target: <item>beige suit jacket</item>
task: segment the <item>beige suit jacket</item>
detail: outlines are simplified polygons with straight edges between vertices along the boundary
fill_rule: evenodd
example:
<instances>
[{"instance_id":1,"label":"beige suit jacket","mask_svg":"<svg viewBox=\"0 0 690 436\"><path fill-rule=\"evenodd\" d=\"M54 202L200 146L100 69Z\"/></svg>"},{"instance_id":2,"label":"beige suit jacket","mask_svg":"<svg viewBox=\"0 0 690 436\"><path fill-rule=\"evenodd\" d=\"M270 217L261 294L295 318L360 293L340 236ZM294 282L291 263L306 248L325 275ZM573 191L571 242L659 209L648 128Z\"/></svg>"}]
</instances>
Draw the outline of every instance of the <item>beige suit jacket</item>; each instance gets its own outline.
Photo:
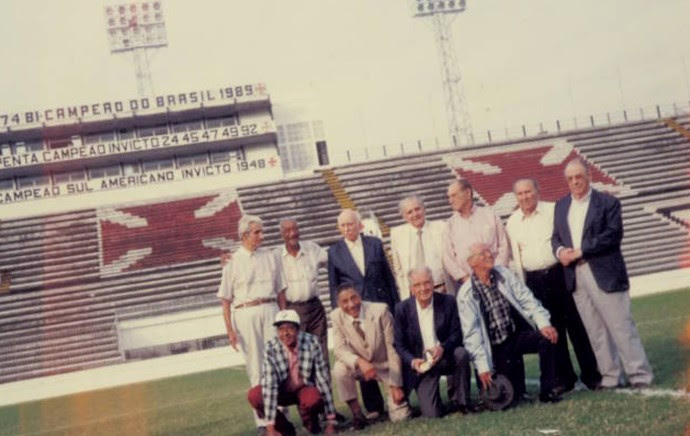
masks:
<instances>
[{"instance_id":1,"label":"beige suit jacket","mask_svg":"<svg viewBox=\"0 0 690 436\"><path fill-rule=\"evenodd\" d=\"M377 370L386 370L389 375L388 385L402 387L401 361L393 345L394 336L393 327L393 318L385 303L362 302L361 310L362 328L365 334L366 343L355 330L351 318L339 308L332 311L331 316L335 359L343 363L350 368L356 368L356 360L360 357L373 364Z\"/></svg>"}]
</instances>

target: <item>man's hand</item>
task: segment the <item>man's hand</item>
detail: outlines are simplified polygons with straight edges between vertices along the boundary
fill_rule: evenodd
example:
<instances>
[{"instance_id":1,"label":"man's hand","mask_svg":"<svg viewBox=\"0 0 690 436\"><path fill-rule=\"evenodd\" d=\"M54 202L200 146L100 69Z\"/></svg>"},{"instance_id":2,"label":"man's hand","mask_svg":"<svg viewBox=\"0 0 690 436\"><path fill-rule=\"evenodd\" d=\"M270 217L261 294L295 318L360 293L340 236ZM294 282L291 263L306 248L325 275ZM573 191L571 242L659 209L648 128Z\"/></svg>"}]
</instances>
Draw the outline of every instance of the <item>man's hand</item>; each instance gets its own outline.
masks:
<instances>
[{"instance_id":1,"label":"man's hand","mask_svg":"<svg viewBox=\"0 0 690 436\"><path fill-rule=\"evenodd\" d=\"M484 372L479 374L479 378L481 382L483 390L487 390L492 384L492 377L491 372Z\"/></svg>"},{"instance_id":2,"label":"man's hand","mask_svg":"<svg viewBox=\"0 0 690 436\"><path fill-rule=\"evenodd\" d=\"M266 426L266 432L267 436L280 436L281 434L275 429L275 425L272 425L270 424Z\"/></svg>"},{"instance_id":3,"label":"man's hand","mask_svg":"<svg viewBox=\"0 0 690 436\"><path fill-rule=\"evenodd\" d=\"M420 365L425 362L423 359L416 358L412 360L411 365L413 369L419 373L423 372L420 369Z\"/></svg>"},{"instance_id":4,"label":"man's hand","mask_svg":"<svg viewBox=\"0 0 690 436\"><path fill-rule=\"evenodd\" d=\"M389 388L391 396L393 400L393 401L396 405L400 405L405 399L405 395L403 389L399 387L395 386L390 386Z\"/></svg>"},{"instance_id":5,"label":"man's hand","mask_svg":"<svg viewBox=\"0 0 690 436\"><path fill-rule=\"evenodd\" d=\"M231 329L232 330L228 330L228 336L230 345L235 351L239 351L237 347L238 340L238 336L236 332L235 331Z\"/></svg>"},{"instance_id":6,"label":"man's hand","mask_svg":"<svg viewBox=\"0 0 690 436\"><path fill-rule=\"evenodd\" d=\"M563 248L558 251L558 258L560 262L563 266L567 266L574 260L573 255L574 249L572 248Z\"/></svg>"},{"instance_id":7,"label":"man's hand","mask_svg":"<svg viewBox=\"0 0 690 436\"><path fill-rule=\"evenodd\" d=\"M225 267L230 260L232 260L232 254L230 253L224 253L220 255L220 259L221 267Z\"/></svg>"},{"instance_id":8,"label":"man's hand","mask_svg":"<svg viewBox=\"0 0 690 436\"><path fill-rule=\"evenodd\" d=\"M376 369L371 363L367 361L362 358L357 358L357 364L361 373L362 373L364 380L369 381L375 379L377 374Z\"/></svg>"},{"instance_id":9,"label":"man's hand","mask_svg":"<svg viewBox=\"0 0 690 436\"><path fill-rule=\"evenodd\" d=\"M555 344L557 342L558 338L558 334L556 329L552 326L547 326L540 329L541 334L548 339L551 343Z\"/></svg>"},{"instance_id":10,"label":"man's hand","mask_svg":"<svg viewBox=\"0 0 690 436\"><path fill-rule=\"evenodd\" d=\"M433 359L432 361L432 365L434 365L442 358L444 350L442 346L438 345L437 345L430 350L432 354Z\"/></svg>"}]
</instances>

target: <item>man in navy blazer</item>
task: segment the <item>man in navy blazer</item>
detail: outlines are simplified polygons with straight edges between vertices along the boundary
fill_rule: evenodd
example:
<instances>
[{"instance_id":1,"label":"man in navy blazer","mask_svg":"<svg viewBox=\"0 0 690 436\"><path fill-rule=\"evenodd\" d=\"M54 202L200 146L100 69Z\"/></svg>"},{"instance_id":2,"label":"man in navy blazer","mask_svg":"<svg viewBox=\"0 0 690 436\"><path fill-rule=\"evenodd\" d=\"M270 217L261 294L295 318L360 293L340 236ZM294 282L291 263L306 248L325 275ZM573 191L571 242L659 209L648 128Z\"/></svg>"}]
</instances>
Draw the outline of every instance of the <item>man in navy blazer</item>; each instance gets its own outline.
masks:
<instances>
[{"instance_id":1,"label":"man in navy blazer","mask_svg":"<svg viewBox=\"0 0 690 436\"><path fill-rule=\"evenodd\" d=\"M630 311L629 281L621 250L623 231L620 202L615 197L592 189L590 185L590 173L585 160L576 157L565 166L565 177L571 194L560 199L555 205L552 247L556 256L563 266L567 290L573 293L573 297L593 348L602 377L601 388L615 388L623 381L623 371L634 388L647 387L652 382L653 374Z\"/></svg>"},{"instance_id":2,"label":"man in navy blazer","mask_svg":"<svg viewBox=\"0 0 690 436\"><path fill-rule=\"evenodd\" d=\"M338 217L338 228L343 238L330 247L328 251L328 273L331 302L333 308L337 309L337 290L340 285L349 284L354 287L364 301L385 303L392 313L399 299L395 280L383 250L382 242L378 238L361 235L362 226L360 216L356 211L349 209L343 209ZM365 381L361 380L359 385L366 410L379 415L383 413L384 401L376 381Z\"/></svg>"},{"instance_id":3,"label":"man in navy blazer","mask_svg":"<svg viewBox=\"0 0 690 436\"><path fill-rule=\"evenodd\" d=\"M356 211L349 209L344 209L338 217L338 227L343 238L329 248L328 257L328 267L329 285L332 307L337 309L337 288L343 284L352 284L359 293L363 301L380 302L387 304L392 314L399 299L395 280L389 265L380 239L359 234L362 228L360 216Z\"/></svg>"},{"instance_id":4,"label":"man in navy blazer","mask_svg":"<svg viewBox=\"0 0 690 436\"><path fill-rule=\"evenodd\" d=\"M409 393L412 389L416 390L422 415L428 417L437 417L442 415L442 407L439 386L439 379L442 374L452 375L448 382L453 383L452 408L456 408L462 413L470 412L470 355L462 346L462 332L456 302L451 295L435 293L432 272L428 267L412 269L408 275L412 296L396 306L394 321L394 346L402 362L404 390Z\"/></svg>"}]
</instances>

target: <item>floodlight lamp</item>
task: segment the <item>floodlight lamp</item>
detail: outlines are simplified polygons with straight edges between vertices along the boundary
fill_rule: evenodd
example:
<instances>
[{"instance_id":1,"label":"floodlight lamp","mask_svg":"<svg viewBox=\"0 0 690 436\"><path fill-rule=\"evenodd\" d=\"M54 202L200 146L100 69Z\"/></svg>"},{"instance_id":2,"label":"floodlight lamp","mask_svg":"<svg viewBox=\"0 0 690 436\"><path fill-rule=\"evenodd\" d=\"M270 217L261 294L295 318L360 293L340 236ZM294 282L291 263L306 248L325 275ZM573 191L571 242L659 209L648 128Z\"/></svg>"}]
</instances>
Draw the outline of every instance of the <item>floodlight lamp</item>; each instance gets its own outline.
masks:
<instances>
[{"instance_id":1,"label":"floodlight lamp","mask_svg":"<svg viewBox=\"0 0 690 436\"><path fill-rule=\"evenodd\" d=\"M161 6L160 2L154 2L153 6L155 10L159 10Z\"/></svg>"},{"instance_id":2,"label":"floodlight lamp","mask_svg":"<svg viewBox=\"0 0 690 436\"><path fill-rule=\"evenodd\" d=\"M113 13L113 9L112 7L108 7L106 8L106 12L108 15L112 15Z\"/></svg>"},{"instance_id":3,"label":"floodlight lamp","mask_svg":"<svg viewBox=\"0 0 690 436\"><path fill-rule=\"evenodd\" d=\"M149 8L149 4L147 3L143 3L141 6L142 10L147 11Z\"/></svg>"},{"instance_id":4,"label":"floodlight lamp","mask_svg":"<svg viewBox=\"0 0 690 436\"><path fill-rule=\"evenodd\" d=\"M120 14L124 14L126 10L124 6L120 5L118 9Z\"/></svg>"}]
</instances>

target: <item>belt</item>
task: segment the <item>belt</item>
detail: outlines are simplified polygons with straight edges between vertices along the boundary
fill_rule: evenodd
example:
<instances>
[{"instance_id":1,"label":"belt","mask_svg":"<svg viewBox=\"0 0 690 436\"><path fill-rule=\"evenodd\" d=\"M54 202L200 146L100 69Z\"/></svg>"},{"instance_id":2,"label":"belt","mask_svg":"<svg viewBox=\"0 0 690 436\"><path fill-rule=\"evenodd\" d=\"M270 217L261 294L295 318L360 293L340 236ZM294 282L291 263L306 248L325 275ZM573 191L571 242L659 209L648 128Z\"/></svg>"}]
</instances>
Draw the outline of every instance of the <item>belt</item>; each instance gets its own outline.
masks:
<instances>
[{"instance_id":1,"label":"belt","mask_svg":"<svg viewBox=\"0 0 690 436\"><path fill-rule=\"evenodd\" d=\"M236 309L252 307L264 304L273 303L277 302L275 298L260 298L244 303L240 304L234 307L234 309Z\"/></svg>"},{"instance_id":2,"label":"belt","mask_svg":"<svg viewBox=\"0 0 690 436\"><path fill-rule=\"evenodd\" d=\"M525 275L528 276L543 276L548 275L553 269L558 268L558 264L554 264L553 266L546 268L538 270L530 271L525 271Z\"/></svg>"},{"instance_id":3,"label":"belt","mask_svg":"<svg viewBox=\"0 0 690 436\"><path fill-rule=\"evenodd\" d=\"M287 304L290 305L303 305L312 304L317 301L319 301L319 298L317 297L313 297L308 300L304 301L296 301L298 302L288 301Z\"/></svg>"}]
</instances>

